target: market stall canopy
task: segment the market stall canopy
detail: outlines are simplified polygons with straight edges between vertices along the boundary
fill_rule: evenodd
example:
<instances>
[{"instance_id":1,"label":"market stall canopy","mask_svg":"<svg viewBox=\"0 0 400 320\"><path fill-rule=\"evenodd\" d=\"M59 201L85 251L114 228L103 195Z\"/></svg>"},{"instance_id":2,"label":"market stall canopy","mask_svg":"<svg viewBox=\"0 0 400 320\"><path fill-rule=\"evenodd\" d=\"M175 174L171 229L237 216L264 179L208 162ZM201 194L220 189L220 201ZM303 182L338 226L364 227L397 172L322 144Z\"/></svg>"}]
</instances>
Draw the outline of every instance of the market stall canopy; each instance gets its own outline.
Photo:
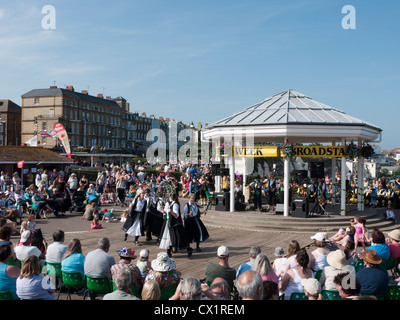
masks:
<instances>
[{"instance_id":1,"label":"market stall canopy","mask_svg":"<svg viewBox=\"0 0 400 320\"><path fill-rule=\"evenodd\" d=\"M349 140L375 141L380 138L382 130L378 127L349 115L340 110L314 100L306 95L292 90L287 90L267 98L263 101L216 122L204 128L203 139L207 140L228 135L232 136L250 134L254 136L254 142L283 142L285 137L289 137L292 142L303 143L311 143L315 142L326 143L339 142L343 139Z\"/></svg>"}]
</instances>

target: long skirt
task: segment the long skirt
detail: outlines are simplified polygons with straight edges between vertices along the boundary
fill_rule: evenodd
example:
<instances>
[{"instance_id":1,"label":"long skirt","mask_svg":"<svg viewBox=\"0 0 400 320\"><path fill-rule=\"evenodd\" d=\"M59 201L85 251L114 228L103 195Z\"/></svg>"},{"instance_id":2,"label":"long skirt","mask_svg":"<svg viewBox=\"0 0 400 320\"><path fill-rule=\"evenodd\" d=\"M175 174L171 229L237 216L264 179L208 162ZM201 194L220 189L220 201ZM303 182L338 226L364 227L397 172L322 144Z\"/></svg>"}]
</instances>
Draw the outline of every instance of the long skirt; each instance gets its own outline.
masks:
<instances>
[{"instance_id":1,"label":"long skirt","mask_svg":"<svg viewBox=\"0 0 400 320\"><path fill-rule=\"evenodd\" d=\"M200 219L196 217L195 217L185 220L185 229L188 236L189 243L190 242L195 242L197 243L206 241L209 237L209 234L206 228Z\"/></svg>"},{"instance_id":2,"label":"long skirt","mask_svg":"<svg viewBox=\"0 0 400 320\"><path fill-rule=\"evenodd\" d=\"M131 236L139 236L143 235L143 233L141 227L142 224L140 220L139 215L137 215L137 216L131 227L126 231L127 234Z\"/></svg>"}]
</instances>

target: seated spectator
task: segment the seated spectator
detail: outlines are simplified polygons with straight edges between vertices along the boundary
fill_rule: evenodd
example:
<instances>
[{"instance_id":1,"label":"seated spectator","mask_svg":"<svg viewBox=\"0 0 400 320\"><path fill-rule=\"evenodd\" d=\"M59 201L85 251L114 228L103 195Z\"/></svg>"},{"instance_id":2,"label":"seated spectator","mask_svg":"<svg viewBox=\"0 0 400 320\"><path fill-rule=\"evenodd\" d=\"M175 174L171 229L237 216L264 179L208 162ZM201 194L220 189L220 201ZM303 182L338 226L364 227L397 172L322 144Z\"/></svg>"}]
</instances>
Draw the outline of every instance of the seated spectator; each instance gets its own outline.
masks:
<instances>
[{"instance_id":1,"label":"seated spectator","mask_svg":"<svg viewBox=\"0 0 400 320\"><path fill-rule=\"evenodd\" d=\"M371 243L372 245L367 249L372 249L376 251L377 255L379 255L382 260L388 260L390 257L390 249L386 241L384 234L378 229L373 229L371 236Z\"/></svg>"},{"instance_id":2,"label":"seated spectator","mask_svg":"<svg viewBox=\"0 0 400 320\"><path fill-rule=\"evenodd\" d=\"M341 273L340 273L335 276L333 281L336 285L336 289L339 293L342 299L353 300L360 295L361 284L354 273L350 273L345 272Z\"/></svg>"},{"instance_id":3,"label":"seated spectator","mask_svg":"<svg viewBox=\"0 0 400 320\"><path fill-rule=\"evenodd\" d=\"M279 280L273 269L267 256L267 255L261 253L259 254L258 254L253 265L252 269L260 274L264 282L265 281L273 281L279 284Z\"/></svg>"},{"instance_id":4,"label":"seated spectator","mask_svg":"<svg viewBox=\"0 0 400 320\"><path fill-rule=\"evenodd\" d=\"M82 275L82 279L86 278L85 277L84 268L84 262L85 258L82 252L81 243L79 239L72 239L69 243L67 248L61 259L61 270L65 272L78 272Z\"/></svg>"},{"instance_id":5,"label":"seated spectator","mask_svg":"<svg viewBox=\"0 0 400 320\"><path fill-rule=\"evenodd\" d=\"M281 277L291 268L296 268L296 256L298 251L300 251L300 246L297 240L291 240L289 243L287 253L287 259L285 263L279 270L277 273L277 277Z\"/></svg>"},{"instance_id":6,"label":"seated spectator","mask_svg":"<svg viewBox=\"0 0 400 320\"><path fill-rule=\"evenodd\" d=\"M120 249L117 253L121 260L116 264L114 264L111 268L112 280L115 282L116 275L119 270L124 269L128 270L131 274L132 281L136 286L139 292L142 290L143 284L142 276L139 269L136 265L132 264L132 259L136 259L135 250L125 247Z\"/></svg>"},{"instance_id":7,"label":"seated spectator","mask_svg":"<svg viewBox=\"0 0 400 320\"><path fill-rule=\"evenodd\" d=\"M93 201L86 205L85 210L82 217L81 216L81 220L85 219L85 220L89 221L93 220L94 216L97 212L97 204Z\"/></svg>"},{"instance_id":8,"label":"seated spectator","mask_svg":"<svg viewBox=\"0 0 400 320\"><path fill-rule=\"evenodd\" d=\"M263 290L263 282L261 277L259 273L253 270L249 270L244 272L239 278L236 284L237 289L240 297L244 300L262 300Z\"/></svg>"},{"instance_id":9,"label":"seated spectator","mask_svg":"<svg viewBox=\"0 0 400 320\"><path fill-rule=\"evenodd\" d=\"M321 286L318 280L314 278L310 278L306 279L302 279L301 282L302 287L303 285L305 295L307 296L309 300L323 300L323 298L321 292Z\"/></svg>"},{"instance_id":10,"label":"seated spectator","mask_svg":"<svg viewBox=\"0 0 400 320\"><path fill-rule=\"evenodd\" d=\"M12 228L6 225L0 228L0 246L6 245L10 246L12 252L11 254L14 259L16 258L15 255L12 242L10 241L12 234Z\"/></svg>"},{"instance_id":11,"label":"seated spectator","mask_svg":"<svg viewBox=\"0 0 400 320\"><path fill-rule=\"evenodd\" d=\"M259 253L261 253L261 250L259 246L254 246L250 248L249 257L249 261L242 263L239 267L236 276L236 280L240 275L240 274L244 272L244 271L251 270L251 269L256 258Z\"/></svg>"},{"instance_id":12,"label":"seated spectator","mask_svg":"<svg viewBox=\"0 0 400 320\"><path fill-rule=\"evenodd\" d=\"M20 275L17 279L16 286L17 294L20 299L27 300L35 300L39 299L48 300L55 300L54 294L55 288L49 279L45 279L40 273L39 260L37 256L33 255L29 255L24 261L22 266Z\"/></svg>"},{"instance_id":13,"label":"seated spectator","mask_svg":"<svg viewBox=\"0 0 400 320\"><path fill-rule=\"evenodd\" d=\"M160 288L158 282L155 280L149 280L144 283L141 295L141 299L144 300L150 300L155 301L160 300L161 294Z\"/></svg>"},{"instance_id":14,"label":"seated spectator","mask_svg":"<svg viewBox=\"0 0 400 320\"><path fill-rule=\"evenodd\" d=\"M8 261L12 258L12 248L8 245L1 245L0 248L0 291L10 292L15 300L19 299L16 292L16 283L17 279L20 275L20 269L17 267L12 265L8 265Z\"/></svg>"},{"instance_id":15,"label":"seated spectator","mask_svg":"<svg viewBox=\"0 0 400 320\"><path fill-rule=\"evenodd\" d=\"M151 268L151 264L149 260L149 250L145 249L144 249L140 251L139 258L136 263L136 265L139 269L141 273L143 281L146 277L148 272Z\"/></svg>"},{"instance_id":16,"label":"seated spectator","mask_svg":"<svg viewBox=\"0 0 400 320\"><path fill-rule=\"evenodd\" d=\"M385 220L394 221L396 222L396 218L393 210L391 206L392 205L388 205L387 209L385 213L383 215L385 219Z\"/></svg>"},{"instance_id":17,"label":"seated spectator","mask_svg":"<svg viewBox=\"0 0 400 320\"><path fill-rule=\"evenodd\" d=\"M286 264L287 259L288 258L284 257L285 253L283 248L281 247L276 247L275 249L274 256L276 257L272 265L276 274L278 274L279 271L282 266Z\"/></svg>"},{"instance_id":18,"label":"seated spectator","mask_svg":"<svg viewBox=\"0 0 400 320\"><path fill-rule=\"evenodd\" d=\"M40 229L35 229L33 232L31 245L36 247L41 251L44 256L46 255L47 249L48 246L46 241L43 236L41 229L39 228ZM42 264L44 264L45 259L42 260L44 261L41 261Z\"/></svg>"},{"instance_id":19,"label":"seated spectator","mask_svg":"<svg viewBox=\"0 0 400 320\"><path fill-rule=\"evenodd\" d=\"M388 237L386 240L386 241L388 244L390 251L390 257L397 258L399 258L400 256L400 229L395 229L388 233Z\"/></svg>"},{"instance_id":20,"label":"seated spectator","mask_svg":"<svg viewBox=\"0 0 400 320\"><path fill-rule=\"evenodd\" d=\"M19 244L14 248L15 254L17 259L21 262L22 262L30 255L34 255L38 257L40 259L45 259L45 254L40 251L36 246L31 246L33 234L30 230L24 232L21 236Z\"/></svg>"},{"instance_id":21,"label":"seated spectator","mask_svg":"<svg viewBox=\"0 0 400 320\"><path fill-rule=\"evenodd\" d=\"M67 249L67 245L63 243L65 239L63 230L58 230L53 233L52 237L54 242L48 246L46 254L46 262L53 263L57 263L61 262L61 259Z\"/></svg>"},{"instance_id":22,"label":"seated spectator","mask_svg":"<svg viewBox=\"0 0 400 320\"><path fill-rule=\"evenodd\" d=\"M279 287L277 283L273 281L263 281L263 300L279 300Z\"/></svg>"},{"instance_id":23,"label":"seated spectator","mask_svg":"<svg viewBox=\"0 0 400 320\"><path fill-rule=\"evenodd\" d=\"M99 239L97 245L97 249L90 252L86 255L84 262L84 269L85 275L93 277L108 277L111 281L111 266L115 265L115 260L113 256L111 256L108 252L110 248L110 242L108 238L104 237Z\"/></svg>"},{"instance_id":24,"label":"seated spectator","mask_svg":"<svg viewBox=\"0 0 400 320\"><path fill-rule=\"evenodd\" d=\"M320 279L320 283L323 289L330 290L336 290L336 284L334 283L334 279L337 274L345 272L351 272L355 273L355 268L352 266L350 264L346 258L345 252L339 249L338 250L332 251L328 254L327 259L328 265L322 271Z\"/></svg>"},{"instance_id":25,"label":"seated spectator","mask_svg":"<svg viewBox=\"0 0 400 320\"><path fill-rule=\"evenodd\" d=\"M174 261L170 258L166 252L161 252L156 256L158 257L151 262L151 270L149 270L144 282L146 282L149 280L155 280L158 282L161 289L164 287L175 285L180 282L180 273L176 269Z\"/></svg>"},{"instance_id":26,"label":"seated spectator","mask_svg":"<svg viewBox=\"0 0 400 320\"><path fill-rule=\"evenodd\" d=\"M329 254L330 250L326 248L326 237L325 233L321 232L320 232L315 234L315 235L310 238L314 240L314 246L317 248L311 252L310 258L310 262L309 267L313 270L315 271L323 269L324 267L328 265L327 260L327 255Z\"/></svg>"},{"instance_id":27,"label":"seated spectator","mask_svg":"<svg viewBox=\"0 0 400 320\"><path fill-rule=\"evenodd\" d=\"M187 276L182 282L180 282L175 293L170 299L171 300L199 300L201 299L202 291L202 287L201 282L197 279L191 276Z\"/></svg>"},{"instance_id":28,"label":"seated spectator","mask_svg":"<svg viewBox=\"0 0 400 320\"><path fill-rule=\"evenodd\" d=\"M296 268L290 268L285 274L282 278L282 282L280 284L280 292L285 294L285 300L290 300L290 297L293 292L305 292L300 280L304 279L312 278L313 274L312 270L308 267L309 261L309 257L306 251L303 249L297 253L296 258Z\"/></svg>"},{"instance_id":29,"label":"seated spectator","mask_svg":"<svg viewBox=\"0 0 400 320\"><path fill-rule=\"evenodd\" d=\"M378 266L382 262L382 258L378 255L376 251L372 249L369 249L364 252L360 253L359 257L363 260L366 267L362 269L357 272L356 276L359 281L361 285L360 293L375 295L382 295L386 293L388 289L389 279L388 272L382 268Z\"/></svg>"},{"instance_id":30,"label":"seated spectator","mask_svg":"<svg viewBox=\"0 0 400 320\"><path fill-rule=\"evenodd\" d=\"M231 286L236 278L236 269L229 267L229 249L225 246L220 246L217 251L217 256L219 260L218 264L214 263L208 263L205 273L206 277L206 283L212 283L215 278L219 277L224 279L228 281L229 285Z\"/></svg>"},{"instance_id":31,"label":"seated spectator","mask_svg":"<svg viewBox=\"0 0 400 320\"><path fill-rule=\"evenodd\" d=\"M219 300L230 300L230 290L228 282L225 279L221 278L215 278L210 287L211 291L218 299ZM215 299L206 296L201 300L213 300Z\"/></svg>"},{"instance_id":32,"label":"seated spectator","mask_svg":"<svg viewBox=\"0 0 400 320\"><path fill-rule=\"evenodd\" d=\"M115 278L115 285L117 290L111 293L105 294L103 298L103 300L140 300L140 299L133 295L131 290L131 286L132 280L130 271L126 269L120 269L115 275L114 280Z\"/></svg>"}]
</instances>

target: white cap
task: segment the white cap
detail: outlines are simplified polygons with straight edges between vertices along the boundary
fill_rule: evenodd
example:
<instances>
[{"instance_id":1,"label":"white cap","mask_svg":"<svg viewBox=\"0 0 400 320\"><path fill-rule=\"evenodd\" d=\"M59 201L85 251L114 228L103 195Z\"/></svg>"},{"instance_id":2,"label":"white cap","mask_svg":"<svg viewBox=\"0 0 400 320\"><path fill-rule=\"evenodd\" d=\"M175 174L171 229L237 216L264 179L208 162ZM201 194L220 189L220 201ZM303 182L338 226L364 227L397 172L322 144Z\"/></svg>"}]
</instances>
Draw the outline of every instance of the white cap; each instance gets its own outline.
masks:
<instances>
[{"instance_id":1,"label":"white cap","mask_svg":"<svg viewBox=\"0 0 400 320\"><path fill-rule=\"evenodd\" d=\"M149 250L145 249L144 249L140 251L140 257L147 258L149 255Z\"/></svg>"},{"instance_id":2,"label":"white cap","mask_svg":"<svg viewBox=\"0 0 400 320\"><path fill-rule=\"evenodd\" d=\"M220 257L225 257L229 255L229 249L225 246L220 246L217 251L217 255Z\"/></svg>"},{"instance_id":3,"label":"white cap","mask_svg":"<svg viewBox=\"0 0 400 320\"><path fill-rule=\"evenodd\" d=\"M325 241L326 239L326 235L325 233L319 232L320 233L316 233L313 237L312 235L311 239L319 241Z\"/></svg>"},{"instance_id":4,"label":"white cap","mask_svg":"<svg viewBox=\"0 0 400 320\"><path fill-rule=\"evenodd\" d=\"M28 230L24 232L21 235L20 242L23 243L24 243L31 237L32 233L32 232Z\"/></svg>"},{"instance_id":5,"label":"white cap","mask_svg":"<svg viewBox=\"0 0 400 320\"><path fill-rule=\"evenodd\" d=\"M303 279L301 280L301 284L304 288L310 295L314 296L320 293L321 289L321 288L320 284L318 280L314 278L309 278L307 279Z\"/></svg>"}]
</instances>

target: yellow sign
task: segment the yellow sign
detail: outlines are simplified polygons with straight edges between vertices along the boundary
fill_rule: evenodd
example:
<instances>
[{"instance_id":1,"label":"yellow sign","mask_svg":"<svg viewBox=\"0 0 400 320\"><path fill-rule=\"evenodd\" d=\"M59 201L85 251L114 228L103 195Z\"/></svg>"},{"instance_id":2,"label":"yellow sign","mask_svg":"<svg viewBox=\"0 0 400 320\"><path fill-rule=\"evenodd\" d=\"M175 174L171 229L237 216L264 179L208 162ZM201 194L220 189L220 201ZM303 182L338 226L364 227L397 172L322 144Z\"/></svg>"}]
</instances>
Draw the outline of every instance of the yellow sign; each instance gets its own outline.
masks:
<instances>
[{"instance_id":1,"label":"yellow sign","mask_svg":"<svg viewBox=\"0 0 400 320\"><path fill-rule=\"evenodd\" d=\"M328 158L337 157L344 157L345 155L345 148L342 146L295 146L295 156L293 157L330 157Z\"/></svg>"},{"instance_id":2,"label":"yellow sign","mask_svg":"<svg viewBox=\"0 0 400 320\"><path fill-rule=\"evenodd\" d=\"M233 156L236 157L278 157L280 156L280 152L277 146L255 146L253 147L232 147L233 149Z\"/></svg>"}]
</instances>

